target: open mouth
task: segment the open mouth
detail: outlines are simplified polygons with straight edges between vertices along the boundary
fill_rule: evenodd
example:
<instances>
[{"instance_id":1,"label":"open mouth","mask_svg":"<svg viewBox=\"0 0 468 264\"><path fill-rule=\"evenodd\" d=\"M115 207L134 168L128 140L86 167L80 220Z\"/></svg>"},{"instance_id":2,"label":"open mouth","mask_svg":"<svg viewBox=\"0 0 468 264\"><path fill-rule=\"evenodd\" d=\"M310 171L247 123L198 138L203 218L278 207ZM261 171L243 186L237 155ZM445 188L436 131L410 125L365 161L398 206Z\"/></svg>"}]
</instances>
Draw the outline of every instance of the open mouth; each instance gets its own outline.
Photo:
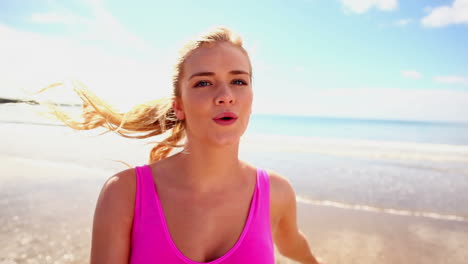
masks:
<instances>
[{"instance_id":1,"label":"open mouth","mask_svg":"<svg viewBox=\"0 0 468 264\"><path fill-rule=\"evenodd\" d=\"M231 112L226 112L221 114L220 114L213 119L216 123L223 126L233 124L237 119L237 115Z\"/></svg>"}]
</instances>

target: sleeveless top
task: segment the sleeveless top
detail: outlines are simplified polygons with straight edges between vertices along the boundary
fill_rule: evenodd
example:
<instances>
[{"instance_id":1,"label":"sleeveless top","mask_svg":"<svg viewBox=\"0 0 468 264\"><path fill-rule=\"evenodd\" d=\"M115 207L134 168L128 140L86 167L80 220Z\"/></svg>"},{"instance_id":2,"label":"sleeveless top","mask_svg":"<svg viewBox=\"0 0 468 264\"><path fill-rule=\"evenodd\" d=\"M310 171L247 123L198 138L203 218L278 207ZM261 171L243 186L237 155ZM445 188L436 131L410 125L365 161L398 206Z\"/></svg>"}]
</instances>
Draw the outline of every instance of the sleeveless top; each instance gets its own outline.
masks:
<instances>
[{"instance_id":1,"label":"sleeveless top","mask_svg":"<svg viewBox=\"0 0 468 264\"><path fill-rule=\"evenodd\" d=\"M136 172L136 191L134 215L132 230L130 260L130 264L158 263L169 264L247 264L251 263L260 264L274 264L274 249L270 223L269 177L266 171L262 169L257 169L256 183L255 190L250 205L248 216L242 232L234 246L222 256L210 262L197 262L188 258L177 248L170 235L151 169L149 165L135 166Z\"/></svg>"}]
</instances>

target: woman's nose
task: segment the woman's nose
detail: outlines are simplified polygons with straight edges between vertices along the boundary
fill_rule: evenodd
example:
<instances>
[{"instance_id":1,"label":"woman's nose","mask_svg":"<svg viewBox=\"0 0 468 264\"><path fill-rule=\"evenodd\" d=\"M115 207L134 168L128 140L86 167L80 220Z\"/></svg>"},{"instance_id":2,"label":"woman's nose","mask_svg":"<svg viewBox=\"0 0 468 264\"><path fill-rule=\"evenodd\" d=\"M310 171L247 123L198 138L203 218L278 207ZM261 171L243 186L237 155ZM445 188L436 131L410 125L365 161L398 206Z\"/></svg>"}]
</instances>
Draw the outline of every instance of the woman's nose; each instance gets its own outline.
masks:
<instances>
[{"instance_id":1,"label":"woman's nose","mask_svg":"<svg viewBox=\"0 0 468 264\"><path fill-rule=\"evenodd\" d=\"M235 103L235 99L231 89L229 86L230 85L221 85L219 88L219 92L216 98L215 97L215 102L217 105L228 104L233 104Z\"/></svg>"}]
</instances>

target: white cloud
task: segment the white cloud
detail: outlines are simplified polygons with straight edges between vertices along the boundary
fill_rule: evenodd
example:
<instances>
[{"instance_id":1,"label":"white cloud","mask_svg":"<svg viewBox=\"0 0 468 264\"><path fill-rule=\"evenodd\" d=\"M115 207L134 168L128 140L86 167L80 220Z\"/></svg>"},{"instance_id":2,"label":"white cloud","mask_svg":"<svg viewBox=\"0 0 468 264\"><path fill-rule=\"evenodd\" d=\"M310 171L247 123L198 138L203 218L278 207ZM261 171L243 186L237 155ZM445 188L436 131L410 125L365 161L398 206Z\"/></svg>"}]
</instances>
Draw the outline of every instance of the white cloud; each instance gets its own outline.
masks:
<instances>
[{"instance_id":1,"label":"white cloud","mask_svg":"<svg viewBox=\"0 0 468 264\"><path fill-rule=\"evenodd\" d=\"M85 8L90 11L91 15L90 17L83 17L61 7L59 12L54 10L42 13L35 13L30 16L31 22L43 24L61 24L72 27L71 32L85 32L80 35L80 40L85 41L96 41L105 42L112 45L112 47L119 45L129 47L134 50L145 53L155 53L156 51L144 40L129 30L116 19L111 13L106 10L101 1L83 1L82 4L86 4Z\"/></svg>"},{"instance_id":2,"label":"white cloud","mask_svg":"<svg viewBox=\"0 0 468 264\"><path fill-rule=\"evenodd\" d=\"M407 77L405 78L416 79L420 79L422 76L423 75L419 72L412 70L405 70L407 71L402 71L402 76Z\"/></svg>"},{"instance_id":3,"label":"white cloud","mask_svg":"<svg viewBox=\"0 0 468 264\"><path fill-rule=\"evenodd\" d=\"M341 0L342 5L348 10L355 13L361 14L366 12L370 9L375 7L376 8L383 11L390 11L395 10L398 6L398 0Z\"/></svg>"},{"instance_id":4,"label":"white cloud","mask_svg":"<svg viewBox=\"0 0 468 264\"><path fill-rule=\"evenodd\" d=\"M294 67L294 71L297 72L301 73L305 71L305 68L302 66L299 65Z\"/></svg>"},{"instance_id":5,"label":"white cloud","mask_svg":"<svg viewBox=\"0 0 468 264\"><path fill-rule=\"evenodd\" d=\"M407 25L413 20L409 19L400 19L396 21L395 20L395 24L398 26L402 26L402 27Z\"/></svg>"},{"instance_id":6,"label":"white cloud","mask_svg":"<svg viewBox=\"0 0 468 264\"><path fill-rule=\"evenodd\" d=\"M441 27L446 26L452 24L461 24L463 23L468 24L468 0L454 0L451 6L442 6L434 8L429 8L429 13L426 17L422 18L421 22L424 26L431 27Z\"/></svg>"},{"instance_id":7,"label":"white cloud","mask_svg":"<svg viewBox=\"0 0 468 264\"><path fill-rule=\"evenodd\" d=\"M20 31L10 27L0 24L0 58L0 71L3 75L0 79L0 88L2 92L1 97L23 98L28 96L24 91L37 91L50 84L68 79L76 79L82 81L94 92L115 106L125 109L135 104L165 96L171 93L170 75L172 66L164 60L140 59L110 53L95 46L91 46L69 38L48 36L36 33ZM71 103L81 103L80 99L70 87L58 87L45 92L37 99L43 99Z\"/></svg>"},{"instance_id":8,"label":"white cloud","mask_svg":"<svg viewBox=\"0 0 468 264\"><path fill-rule=\"evenodd\" d=\"M49 11L42 13L35 13L30 16L30 20L35 23L46 24L59 24L67 27L66 33L59 36L54 36L18 30L0 23L0 71L3 75L0 79L0 87L2 91L1 97L22 98L28 97L27 92L37 91L52 83L58 82L69 79L76 79L82 81L94 92L105 99L111 104L124 110L135 104L165 96L171 94L171 73L172 53L163 53L155 49L144 40L129 30L104 8L100 1L89 0L81 2L89 13L85 16L77 14L60 6L55 6ZM47 91L36 98L67 103L81 103L81 101L71 88L62 86Z\"/></svg>"},{"instance_id":9,"label":"white cloud","mask_svg":"<svg viewBox=\"0 0 468 264\"><path fill-rule=\"evenodd\" d=\"M71 14L66 14L62 13L62 14L55 12L48 12L44 13L35 13L31 15L31 22L36 23L46 24L53 23L57 23L69 25L87 24L91 24L93 22L92 21L86 18L78 16Z\"/></svg>"},{"instance_id":10,"label":"white cloud","mask_svg":"<svg viewBox=\"0 0 468 264\"><path fill-rule=\"evenodd\" d=\"M438 76L433 79L437 82L449 84L457 84L468 85L468 79L467 77L459 76Z\"/></svg>"}]
</instances>

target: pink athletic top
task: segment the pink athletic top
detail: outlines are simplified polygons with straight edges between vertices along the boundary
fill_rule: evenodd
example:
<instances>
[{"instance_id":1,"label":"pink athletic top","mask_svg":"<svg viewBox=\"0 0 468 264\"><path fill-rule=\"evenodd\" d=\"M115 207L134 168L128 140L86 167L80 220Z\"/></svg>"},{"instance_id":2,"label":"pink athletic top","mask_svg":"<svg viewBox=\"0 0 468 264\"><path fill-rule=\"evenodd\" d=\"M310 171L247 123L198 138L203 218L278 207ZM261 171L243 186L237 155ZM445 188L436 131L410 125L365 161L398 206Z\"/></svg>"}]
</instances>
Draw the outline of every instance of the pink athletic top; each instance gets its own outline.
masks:
<instances>
[{"instance_id":1,"label":"pink athletic top","mask_svg":"<svg viewBox=\"0 0 468 264\"><path fill-rule=\"evenodd\" d=\"M222 256L215 260L208 262L197 262L190 259L183 255L177 248L170 235L152 174L151 169L148 165L136 166L136 193L134 217L132 231L131 257L130 264L156 263L171 264L199 264L203 263L216 264L246 264L250 263L261 264L274 264L274 250L270 222L269 176L263 169L257 169L257 178L255 190L251 202L248 216L243 230L238 240L232 248Z\"/></svg>"}]
</instances>

